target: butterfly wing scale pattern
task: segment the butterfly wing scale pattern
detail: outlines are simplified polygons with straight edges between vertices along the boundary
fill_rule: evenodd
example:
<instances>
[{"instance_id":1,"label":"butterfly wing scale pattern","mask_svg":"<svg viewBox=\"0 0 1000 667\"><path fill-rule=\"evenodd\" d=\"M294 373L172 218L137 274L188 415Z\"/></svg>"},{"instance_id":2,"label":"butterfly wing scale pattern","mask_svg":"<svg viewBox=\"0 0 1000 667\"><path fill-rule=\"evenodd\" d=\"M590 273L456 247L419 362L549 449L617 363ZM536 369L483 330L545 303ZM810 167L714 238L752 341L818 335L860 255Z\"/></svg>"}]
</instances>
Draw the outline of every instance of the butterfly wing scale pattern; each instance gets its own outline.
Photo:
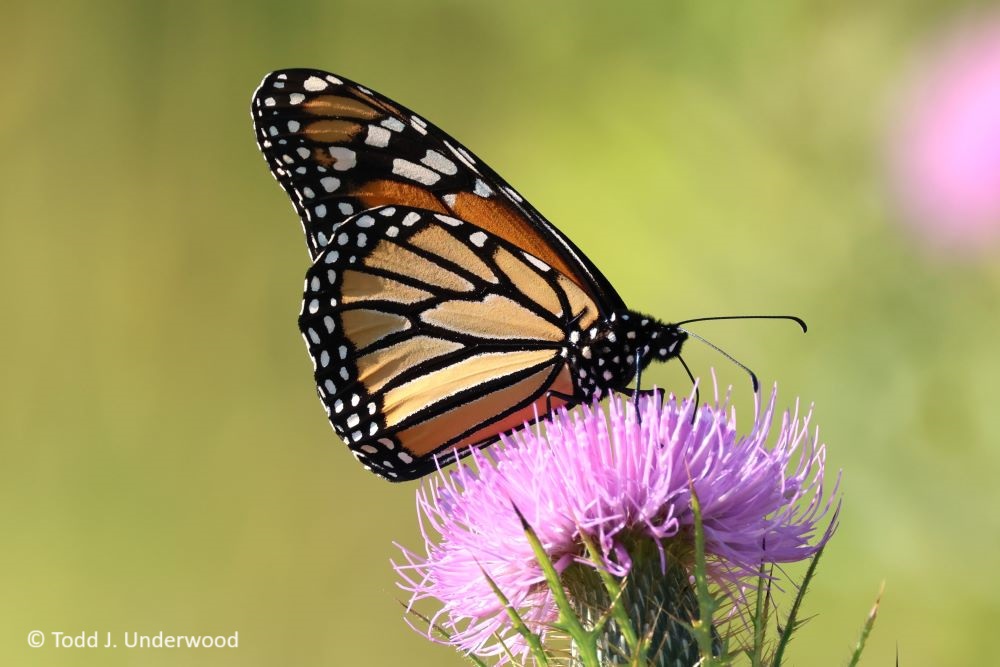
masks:
<instances>
[{"instance_id":1,"label":"butterfly wing scale pattern","mask_svg":"<svg viewBox=\"0 0 1000 667\"><path fill-rule=\"evenodd\" d=\"M288 194L304 228L310 253L313 258L330 242L334 227L353 214L378 206L395 204L430 210L462 219L510 242L546 262L594 295L601 309L614 310L625 306L609 282L576 246L487 165L448 134L401 105L352 81L320 70L292 69L267 74L253 97L251 109L259 145L276 179Z\"/></svg>"},{"instance_id":2,"label":"butterfly wing scale pattern","mask_svg":"<svg viewBox=\"0 0 1000 667\"><path fill-rule=\"evenodd\" d=\"M316 386L334 429L366 467L389 480L402 481L424 475L534 417L562 402L548 394L571 395L576 391L562 353L569 324L581 312L594 312L597 306L572 280L514 245L467 222L426 209L386 205L356 215L341 223L306 275L300 326L315 368Z\"/></svg>"},{"instance_id":3,"label":"butterfly wing scale pattern","mask_svg":"<svg viewBox=\"0 0 1000 667\"><path fill-rule=\"evenodd\" d=\"M567 338L625 306L616 291L582 252L496 173L452 137L403 106L343 77L313 69L294 69L269 73L254 94L251 108L258 144L275 178L288 195L302 223L312 264L307 274L299 324L314 364L317 389L334 429L365 467L393 482L425 475L561 403L559 396L579 395L565 358Z\"/></svg>"}]
</instances>

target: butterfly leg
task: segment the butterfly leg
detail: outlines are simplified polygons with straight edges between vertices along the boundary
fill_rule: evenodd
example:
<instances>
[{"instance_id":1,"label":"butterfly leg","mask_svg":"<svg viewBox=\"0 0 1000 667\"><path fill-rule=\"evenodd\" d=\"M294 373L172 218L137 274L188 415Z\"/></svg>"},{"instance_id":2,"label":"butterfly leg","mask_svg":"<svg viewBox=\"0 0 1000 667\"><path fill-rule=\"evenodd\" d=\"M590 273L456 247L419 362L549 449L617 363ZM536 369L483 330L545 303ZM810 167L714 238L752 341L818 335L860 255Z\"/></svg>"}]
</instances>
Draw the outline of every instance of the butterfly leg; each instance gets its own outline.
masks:
<instances>
[{"instance_id":1,"label":"butterfly leg","mask_svg":"<svg viewBox=\"0 0 1000 667\"><path fill-rule=\"evenodd\" d=\"M641 347L635 353L636 370L635 383L635 391L631 394L633 401L633 406L635 410L638 422L641 426L642 418L641 413L639 410L638 402L639 396L643 391L641 387L641 379L643 366L642 362L643 350Z\"/></svg>"},{"instance_id":2,"label":"butterfly leg","mask_svg":"<svg viewBox=\"0 0 1000 667\"><path fill-rule=\"evenodd\" d=\"M565 407L571 406L581 402L581 397L550 390L546 391L546 415L550 415L553 410L552 402L553 398L563 401Z\"/></svg>"},{"instance_id":3,"label":"butterfly leg","mask_svg":"<svg viewBox=\"0 0 1000 667\"><path fill-rule=\"evenodd\" d=\"M695 391L695 395L694 408L692 412L691 420L693 425L700 402L700 391L697 383L689 367L679 354L677 357L692 383Z\"/></svg>"}]
</instances>

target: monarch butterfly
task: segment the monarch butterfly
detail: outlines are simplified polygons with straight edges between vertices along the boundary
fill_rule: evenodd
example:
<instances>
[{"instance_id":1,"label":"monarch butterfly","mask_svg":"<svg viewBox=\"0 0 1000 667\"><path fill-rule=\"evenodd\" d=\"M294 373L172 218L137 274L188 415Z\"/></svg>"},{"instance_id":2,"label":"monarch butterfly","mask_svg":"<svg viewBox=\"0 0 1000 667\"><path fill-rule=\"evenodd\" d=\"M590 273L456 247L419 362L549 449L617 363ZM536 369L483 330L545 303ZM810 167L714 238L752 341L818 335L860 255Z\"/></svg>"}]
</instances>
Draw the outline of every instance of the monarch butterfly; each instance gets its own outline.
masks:
<instances>
[{"instance_id":1,"label":"monarch butterfly","mask_svg":"<svg viewBox=\"0 0 1000 667\"><path fill-rule=\"evenodd\" d=\"M268 73L252 98L252 114L258 143L275 178L288 194L303 226L312 264L307 272L299 325L314 365L317 389L334 429L366 468L393 482L424 476L555 406L575 404L613 390L623 390L646 364L678 357L688 331L629 310L610 283L579 249L490 168L449 135L401 105L352 81L320 70L292 69Z\"/></svg>"}]
</instances>

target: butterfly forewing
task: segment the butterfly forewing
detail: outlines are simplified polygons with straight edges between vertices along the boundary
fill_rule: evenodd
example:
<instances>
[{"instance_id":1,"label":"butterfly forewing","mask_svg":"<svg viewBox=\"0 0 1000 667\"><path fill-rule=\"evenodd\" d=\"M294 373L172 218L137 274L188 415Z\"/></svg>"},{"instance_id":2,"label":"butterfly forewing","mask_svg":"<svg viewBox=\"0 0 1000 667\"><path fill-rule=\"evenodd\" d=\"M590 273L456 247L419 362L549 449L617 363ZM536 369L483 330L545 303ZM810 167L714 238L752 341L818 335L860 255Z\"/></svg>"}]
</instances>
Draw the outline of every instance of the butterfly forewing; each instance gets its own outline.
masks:
<instances>
[{"instance_id":1,"label":"butterfly forewing","mask_svg":"<svg viewBox=\"0 0 1000 667\"><path fill-rule=\"evenodd\" d=\"M259 144L275 177L288 193L302 221L313 259L332 242L336 226L354 214L382 205L406 206L454 216L510 243L549 264L593 297L603 315L623 307L623 302L605 278L577 248L489 167L442 130L395 102L349 80L319 70L295 69L269 73L253 96L252 112Z\"/></svg>"},{"instance_id":2,"label":"butterfly forewing","mask_svg":"<svg viewBox=\"0 0 1000 667\"><path fill-rule=\"evenodd\" d=\"M300 326L314 362L317 387L335 430L369 469L395 482L420 476L542 413L576 391L562 352L570 326L587 327L598 315L597 304L567 276L516 246L472 224L431 210L389 205L351 216L337 227L307 273Z\"/></svg>"}]
</instances>

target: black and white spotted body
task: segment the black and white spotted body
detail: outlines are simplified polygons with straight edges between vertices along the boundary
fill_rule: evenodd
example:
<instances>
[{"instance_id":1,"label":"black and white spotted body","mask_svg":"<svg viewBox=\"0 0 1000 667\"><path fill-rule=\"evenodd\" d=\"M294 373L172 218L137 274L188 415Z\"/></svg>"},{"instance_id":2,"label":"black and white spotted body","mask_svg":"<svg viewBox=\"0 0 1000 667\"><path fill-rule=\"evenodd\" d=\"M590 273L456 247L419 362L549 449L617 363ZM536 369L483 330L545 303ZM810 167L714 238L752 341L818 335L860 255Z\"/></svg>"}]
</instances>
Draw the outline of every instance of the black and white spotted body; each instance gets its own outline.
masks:
<instances>
[{"instance_id":1,"label":"black and white spotted body","mask_svg":"<svg viewBox=\"0 0 1000 667\"><path fill-rule=\"evenodd\" d=\"M580 401L604 396L609 392L624 390L651 361L666 361L679 355L687 333L675 326L633 311L614 312L607 318L599 320L584 330L575 329L569 333L564 355L575 379Z\"/></svg>"}]
</instances>

